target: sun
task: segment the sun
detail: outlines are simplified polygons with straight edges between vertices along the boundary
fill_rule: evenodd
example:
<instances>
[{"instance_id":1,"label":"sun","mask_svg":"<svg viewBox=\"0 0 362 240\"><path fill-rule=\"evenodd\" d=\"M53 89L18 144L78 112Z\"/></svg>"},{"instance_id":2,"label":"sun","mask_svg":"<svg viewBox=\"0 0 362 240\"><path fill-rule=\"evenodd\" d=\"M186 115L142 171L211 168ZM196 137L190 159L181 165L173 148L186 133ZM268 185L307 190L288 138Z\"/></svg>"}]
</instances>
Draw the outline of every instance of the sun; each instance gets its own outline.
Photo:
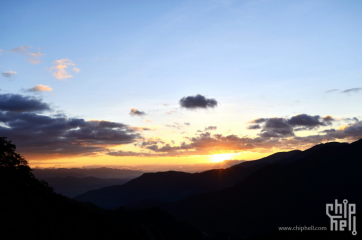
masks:
<instances>
[{"instance_id":1,"label":"sun","mask_svg":"<svg viewBox=\"0 0 362 240\"><path fill-rule=\"evenodd\" d=\"M228 153L226 154L213 154L210 159L212 161L210 162L216 163L221 162L225 160L229 160L233 158L232 157L236 154L234 153Z\"/></svg>"}]
</instances>

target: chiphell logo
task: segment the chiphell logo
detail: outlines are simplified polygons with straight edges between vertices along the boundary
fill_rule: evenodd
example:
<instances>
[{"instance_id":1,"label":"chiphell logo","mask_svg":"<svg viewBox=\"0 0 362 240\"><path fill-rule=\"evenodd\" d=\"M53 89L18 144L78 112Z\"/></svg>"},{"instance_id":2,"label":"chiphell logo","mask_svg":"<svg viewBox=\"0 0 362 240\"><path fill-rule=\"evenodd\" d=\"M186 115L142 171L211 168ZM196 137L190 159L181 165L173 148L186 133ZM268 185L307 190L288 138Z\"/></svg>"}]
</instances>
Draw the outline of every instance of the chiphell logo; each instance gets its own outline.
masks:
<instances>
[{"instance_id":1,"label":"chiphell logo","mask_svg":"<svg viewBox=\"0 0 362 240\"><path fill-rule=\"evenodd\" d=\"M331 223L330 227L331 231L345 231L348 227L348 231L352 231L352 235L357 235L356 224L356 204L351 204L353 203L348 204L348 200L343 200L343 204L338 202L336 198L334 204L332 203L326 204L326 213L329 217L331 221Z\"/></svg>"}]
</instances>

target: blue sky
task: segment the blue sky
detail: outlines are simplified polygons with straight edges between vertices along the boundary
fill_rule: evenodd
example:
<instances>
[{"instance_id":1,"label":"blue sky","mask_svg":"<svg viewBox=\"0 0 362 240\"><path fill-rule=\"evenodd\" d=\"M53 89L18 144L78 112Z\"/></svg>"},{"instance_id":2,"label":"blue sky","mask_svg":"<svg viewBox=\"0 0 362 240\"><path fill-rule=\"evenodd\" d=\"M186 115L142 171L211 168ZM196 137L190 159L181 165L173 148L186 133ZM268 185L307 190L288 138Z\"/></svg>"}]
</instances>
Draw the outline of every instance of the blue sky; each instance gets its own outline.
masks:
<instances>
[{"instance_id":1,"label":"blue sky","mask_svg":"<svg viewBox=\"0 0 362 240\"><path fill-rule=\"evenodd\" d=\"M280 144L286 139L296 141L297 137L315 136L284 147L288 149L305 147L323 140L320 131L333 128L338 132L350 127L357 129L352 135L325 136L324 141L352 141L359 137L362 114L359 106L362 99L362 15L362 4L358 1L241 1L204 0L194 1L1 1L0 6L0 73L0 94L30 96L51 105L52 111L37 114L52 116L58 112L69 118L79 118L87 120L101 120L126 124L135 127L146 127L151 130L138 132L141 138L161 138L164 143L157 143L159 148L169 143L174 153L184 140L186 144L196 142L187 138L196 137L209 126L218 126L210 134L235 135L253 139L268 131L264 125L258 131L247 129L249 121L260 118L282 118L286 120L301 114L323 117L329 115L334 117L333 125L297 126L308 129L294 131L293 135L263 139L259 141L279 143L264 149L257 147L247 154L241 155L242 149L222 150L220 146L212 151L200 152L199 156L230 152L238 153L237 158L253 159L257 156L283 149ZM215 108L187 109L180 107L179 99L198 94L219 102ZM119 151L156 153L133 145L139 140L126 144L114 144L108 147ZM39 85L48 86L53 91L26 91ZM145 113L141 116L130 116L131 107ZM34 158L20 142L20 150L30 159ZM126 157L112 157L112 162L124 162ZM181 156L172 160L182 164L185 158ZM138 158L126 156L134 162L142 161ZM17 139L14 130L10 135ZM12 128L4 122L3 127ZM75 158L81 155L66 155ZM354 118L358 121L344 120Z\"/></svg>"}]
</instances>

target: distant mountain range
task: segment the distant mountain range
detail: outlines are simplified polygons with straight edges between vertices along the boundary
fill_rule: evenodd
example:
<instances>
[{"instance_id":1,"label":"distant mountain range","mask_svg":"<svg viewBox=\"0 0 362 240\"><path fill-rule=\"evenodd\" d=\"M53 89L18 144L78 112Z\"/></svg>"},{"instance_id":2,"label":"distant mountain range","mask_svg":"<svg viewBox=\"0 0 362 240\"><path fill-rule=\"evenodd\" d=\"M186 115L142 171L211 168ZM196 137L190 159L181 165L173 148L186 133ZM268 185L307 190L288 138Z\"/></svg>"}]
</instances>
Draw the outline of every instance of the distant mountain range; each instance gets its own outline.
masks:
<instances>
[{"instance_id":1,"label":"distant mountain range","mask_svg":"<svg viewBox=\"0 0 362 240\"><path fill-rule=\"evenodd\" d=\"M55 192L71 198L84 193L88 191L98 189L109 186L117 185L121 185L127 182L132 179L125 179L127 178L122 179L112 178L108 179L92 177L77 177L70 176L66 177L62 177L46 178L44 180L48 182L49 186L53 188Z\"/></svg>"},{"instance_id":2,"label":"distant mountain range","mask_svg":"<svg viewBox=\"0 0 362 240\"><path fill-rule=\"evenodd\" d=\"M222 232L241 237L250 237L256 234L263 234L277 231L277 227L302 225L329 226L329 219L325 212L326 204L333 203L336 198L340 201L344 199L361 207L362 183L362 139L351 144L343 143L332 143L320 144L304 151L294 151L277 153L259 160L241 163L230 168L213 170L194 174L178 172L147 173L121 186L114 186L87 192L74 199L91 202L99 206L112 209L122 206L141 208L152 206L159 206L202 231L207 232Z\"/></svg>"},{"instance_id":3,"label":"distant mountain range","mask_svg":"<svg viewBox=\"0 0 362 240\"><path fill-rule=\"evenodd\" d=\"M36 168L32 170L33 174L39 179L47 179L57 177L63 178L66 177L76 177L80 178L85 177L106 178L107 179L111 178L122 179L128 179L135 178L142 175L144 173L138 170L124 169L118 169L112 168L103 167L99 168L44 168L46 169Z\"/></svg>"},{"instance_id":4,"label":"distant mountain range","mask_svg":"<svg viewBox=\"0 0 362 240\"><path fill-rule=\"evenodd\" d=\"M246 161L225 169L216 169L198 173L188 173L172 171L153 173L145 173L141 176L122 185L106 187L101 189L90 191L75 197L76 200L92 203L104 208L111 209L115 209L121 206L132 204L142 200L159 200L169 202L180 200L198 193L218 191L234 185L242 180L249 175L262 168L273 163L288 163L293 162L307 156L324 147L343 146L349 144L345 143L328 143L326 144L320 144L304 151L295 150L293 151L276 153L262 159L251 161Z\"/></svg>"},{"instance_id":5,"label":"distant mountain range","mask_svg":"<svg viewBox=\"0 0 362 240\"><path fill-rule=\"evenodd\" d=\"M93 190L75 197L76 200L92 203L104 208L113 209L147 199L160 200L169 202L179 200L190 196L197 193L217 191L233 185L240 181L253 172L275 160L294 155L296 151L291 152L277 153L265 158L253 162L261 161L260 164L246 165L242 165L249 162L243 162L226 169L216 169L198 173L189 173L173 171L152 173L145 173L141 176L122 185L106 187L98 190Z\"/></svg>"},{"instance_id":6,"label":"distant mountain range","mask_svg":"<svg viewBox=\"0 0 362 240\"><path fill-rule=\"evenodd\" d=\"M33 170L34 175L39 179L45 180L53 188L55 192L71 198L82 194L91 190L99 189L105 187L117 185L121 185L133 179L142 175L143 171L128 169L118 169L103 167L98 168L51 168L41 169L37 168ZM225 168L244 162L243 160L226 160L219 163L184 165L183 168L186 171L195 171L213 168Z\"/></svg>"}]
</instances>

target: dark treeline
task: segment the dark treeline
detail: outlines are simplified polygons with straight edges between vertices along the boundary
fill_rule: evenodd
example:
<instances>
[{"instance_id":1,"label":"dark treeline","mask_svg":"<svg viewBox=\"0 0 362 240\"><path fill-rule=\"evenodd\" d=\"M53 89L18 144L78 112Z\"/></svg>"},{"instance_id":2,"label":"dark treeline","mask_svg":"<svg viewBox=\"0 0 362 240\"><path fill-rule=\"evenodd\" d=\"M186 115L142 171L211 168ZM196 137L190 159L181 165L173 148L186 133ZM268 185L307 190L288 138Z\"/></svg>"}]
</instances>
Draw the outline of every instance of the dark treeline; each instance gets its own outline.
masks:
<instances>
[{"instance_id":1,"label":"dark treeline","mask_svg":"<svg viewBox=\"0 0 362 240\"><path fill-rule=\"evenodd\" d=\"M91 204L85 204L54 193L45 181L40 181L34 177L26 160L15 152L15 145L4 138L0 138L0 210L1 216L0 239L166 239L201 239L201 233L189 226L176 220L173 216L157 208L153 208L142 210L128 210L120 208L114 211L104 210Z\"/></svg>"}]
</instances>

